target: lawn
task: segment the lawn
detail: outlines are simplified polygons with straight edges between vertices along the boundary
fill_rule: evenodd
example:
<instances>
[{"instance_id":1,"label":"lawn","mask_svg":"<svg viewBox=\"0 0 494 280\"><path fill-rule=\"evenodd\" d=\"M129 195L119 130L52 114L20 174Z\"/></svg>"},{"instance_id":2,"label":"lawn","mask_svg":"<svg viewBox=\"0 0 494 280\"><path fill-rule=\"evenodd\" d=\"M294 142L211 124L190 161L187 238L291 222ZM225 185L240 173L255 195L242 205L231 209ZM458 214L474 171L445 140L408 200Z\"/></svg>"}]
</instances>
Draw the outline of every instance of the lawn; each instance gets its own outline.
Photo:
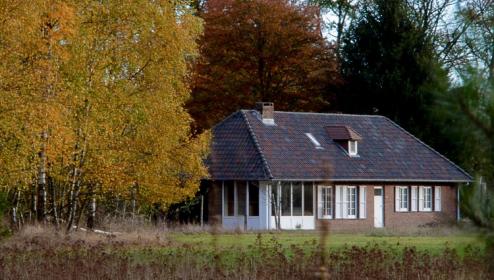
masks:
<instances>
[{"instance_id":1,"label":"lawn","mask_svg":"<svg viewBox=\"0 0 494 280\"><path fill-rule=\"evenodd\" d=\"M437 233L401 236L388 233L352 234L330 234L326 241L328 250L320 251L320 232L310 231L297 231L254 233L222 233L212 234L207 232L151 231L142 230L137 232L121 233L112 237L80 232L65 236L55 231L37 232L33 234L20 233L0 243L0 278L11 279L149 279L294 279L320 278L322 272L334 279L489 279L489 261L486 257L483 240L471 233L459 232L442 235Z\"/></svg>"},{"instance_id":2,"label":"lawn","mask_svg":"<svg viewBox=\"0 0 494 280\"><path fill-rule=\"evenodd\" d=\"M454 249L462 256L467 247L472 247L483 252L485 243L478 235L470 234L454 234L439 236L429 236L425 235L413 236L393 236L369 234L346 234L338 233L336 234L331 234L327 237L326 244L329 249L334 250L355 246L362 247L369 245L380 245L393 248L400 249L407 247L414 247L420 251L427 251L431 253L436 254L443 252L446 247ZM226 248L231 247L236 247L247 248L256 244L259 234L255 233L223 233L215 235L207 233L173 233L169 237L172 242L187 245L206 246L210 246L215 238L218 247ZM296 231L290 232L286 231L284 232L270 232L261 234L261 240L268 242L274 239L284 247L288 248L292 245L304 246L304 244L308 246L314 242L320 242L320 233L312 231L308 232Z\"/></svg>"}]
</instances>

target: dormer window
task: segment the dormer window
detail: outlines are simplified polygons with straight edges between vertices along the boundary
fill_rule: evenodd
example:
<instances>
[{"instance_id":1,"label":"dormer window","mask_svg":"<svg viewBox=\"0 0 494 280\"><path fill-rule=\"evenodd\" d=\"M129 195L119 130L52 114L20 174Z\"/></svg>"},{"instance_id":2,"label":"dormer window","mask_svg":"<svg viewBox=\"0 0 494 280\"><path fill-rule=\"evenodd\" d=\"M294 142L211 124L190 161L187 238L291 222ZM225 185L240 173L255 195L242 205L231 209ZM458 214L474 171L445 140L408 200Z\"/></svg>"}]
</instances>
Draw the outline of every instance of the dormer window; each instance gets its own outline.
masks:
<instances>
[{"instance_id":1,"label":"dormer window","mask_svg":"<svg viewBox=\"0 0 494 280\"><path fill-rule=\"evenodd\" d=\"M352 140L348 141L348 152L350 156L357 156L358 152L358 144L356 140Z\"/></svg>"},{"instance_id":2,"label":"dormer window","mask_svg":"<svg viewBox=\"0 0 494 280\"><path fill-rule=\"evenodd\" d=\"M325 127L329 137L338 145L347 152L350 157L358 157L358 141L362 141L362 137L354 130L350 127L345 125L333 125Z\"/></svg>"}]
</instances>

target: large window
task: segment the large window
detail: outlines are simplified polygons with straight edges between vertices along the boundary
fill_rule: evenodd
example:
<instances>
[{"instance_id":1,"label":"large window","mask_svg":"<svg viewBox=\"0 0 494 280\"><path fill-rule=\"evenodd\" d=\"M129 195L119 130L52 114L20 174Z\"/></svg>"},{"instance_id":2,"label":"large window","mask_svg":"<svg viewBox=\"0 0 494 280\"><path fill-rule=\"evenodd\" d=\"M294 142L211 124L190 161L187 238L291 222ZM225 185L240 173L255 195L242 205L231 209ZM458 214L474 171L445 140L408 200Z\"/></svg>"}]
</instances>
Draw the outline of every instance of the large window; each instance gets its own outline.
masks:
<instances>
[{"instance_id":1,"label":"large window","mask_svg":"<svg viewBox=\"0 0 494 280\"><path fill-rule=\"evenodd\" d=\"M237 216L245 216L246 214L246 202L247 196L246 191L247 193L246 186L246 181L236 181L237 202L238 207L237 208Z\"/></svg>"},{"instance_id":2,"label":"large window","mask_svg":"<svg viewBox=\"0 0 494 280\"><path fill-rule=\"evenodd\" d=\"M224 215L229 217L236 216L246 216L248 213L248 216L259 216L259 187L258 182L234 181L223 181L223 211Z\"/></svg>"},{"instance_id":3,"label":"large window","mask_svg":"<svg viewBox=\"0 0 494 280\"><path fill-rule=\"evenodd\" d=\"M224 215L227 216L235 216L235 194L234 181L225 181L224 184Z\"/></svg>"},{"instance_id":4,"label":"large window","mask_svg":"<svg viewBox=\"0 0 494 280\"><path fill-rule=\"evenodd\" d=\"M300 182L293 182L292 185L292 215L295 216L302 216L302 183Z\"/></svg>"},{"instance_id":5,"label":"large window","mask_svg":"<svg viewBox=\"0 0 494 280\"><path fill-rule=\"evenodd\" d=\"M348 218L356 218L356 208L357 196L356 187L354 186L350 186L348 187L347 188L347 198L346 196L347 202L347 207L346 209Z\"/></svg>"},{"instance_id":6,"label":"large window","mask_svg":"<svg viewBox=\"0 0 494 280\"><path fill-rule=\"evenodd\" d=\"M291 183L289 182L282 182L281 185L281 215L284 216L291 216Z\"/></svg>"},{"instance_id":7,"label":"large window","mask_svg":"<svg viewBox=\"0 0 494 280\"><path fill-rule=\"evenodd\" d=\"M423 203L423 210L426 211L432 211L432 187L423 187L423 192L424 196Z\"/></svg>"},{"instance_id":8,"label":"large window","mask_svg":"<svg viewBox=\"0 0 494 280\"><path fill-rule=\"evenodd\" d=\"M365 219L366 217L366 186L358 186L338 185L334 186L318 185L318 217L321 219L358 219L356 218Z\"/></svg>"},{"instance_id":9,"label":"large window","mask_svg":"<svg viewBox=\"0 0 494 280\"><path fill-rule=\"evenodd\" d=\"M279 187L277 183L274 183L271 187L271 202L272 216L276 216L280 215L281 207L280 202Z\"/></svg>"},{"instance_id":10,"label":"large window","mask_svg":"<svg viewBox=\"0 0 494 280\"><path fill-rule=\"evenodd\" d=\"M271 189L271 197L272 201L271 206L271 215L275 216L279 211L282 216L313 216L313 187L312 183L292 182L280 182L273 185Z\"/></svg>"},{"instance_id":11,"label":"large window","mask_svg":"<svg viewBox=\"0 0 494 280\"><path fill-rule=\"evenodd\" d=\"M408 211L409 209L409 187L405 186L401 186L397 188L398 206L397 210L402 211Z\"/></svg>"},{"instance_id":12,"label":"large window","mask_svg":"<svg viewBox=\"0 0 494 280\"><path fill-rule=\"evenodd\" d=\"M303 215L306 216L313 216L313 206L314 202L313 195L313 184L311 183L305 183L303 184L304 194L304 210Z\"/></svg>"},{"instance_id":13,"label":"large window","mask_svg":"<svg viewBox=\"0 0 494 280\"><path fill-rule=\"evenodd\" d=\"M332 217L333 209L333 191L331 186L322 186L321 192L322 210L322 214L323 218L330 218Z\"/></svg>"},{"instance_id":14,"label":"large window","mask_svg":"<svg viewBox=\"0 0 494 280\"><path fill-rule=\"evenodd\" d=\"M259 187L258 182L252 181L248 183L249 185L248 191L249 201L249 208L248 206L249 212L249 216L259 216Z\"/></svg>"}]
</instances>

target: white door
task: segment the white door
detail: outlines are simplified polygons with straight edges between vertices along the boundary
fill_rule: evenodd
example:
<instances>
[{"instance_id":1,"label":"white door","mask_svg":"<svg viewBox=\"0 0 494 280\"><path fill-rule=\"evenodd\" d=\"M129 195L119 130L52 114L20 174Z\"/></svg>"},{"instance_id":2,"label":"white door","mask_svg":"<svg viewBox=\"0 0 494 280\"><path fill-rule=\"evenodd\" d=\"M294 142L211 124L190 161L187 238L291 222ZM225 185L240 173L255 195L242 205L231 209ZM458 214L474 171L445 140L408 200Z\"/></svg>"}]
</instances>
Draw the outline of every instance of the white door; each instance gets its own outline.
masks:
<instances>
[{"instance_id":1,"label":"white door","mask_svg":"<svg viewBox=\"0 0 494 280\"><path fill-rule=\"evenodd\" d=\"M383 188L381 187L375 187L374 190L374 226L377 228L381 228L384 226L383 217L384 213L383 204Z\"/></svg>"}]
</instances>

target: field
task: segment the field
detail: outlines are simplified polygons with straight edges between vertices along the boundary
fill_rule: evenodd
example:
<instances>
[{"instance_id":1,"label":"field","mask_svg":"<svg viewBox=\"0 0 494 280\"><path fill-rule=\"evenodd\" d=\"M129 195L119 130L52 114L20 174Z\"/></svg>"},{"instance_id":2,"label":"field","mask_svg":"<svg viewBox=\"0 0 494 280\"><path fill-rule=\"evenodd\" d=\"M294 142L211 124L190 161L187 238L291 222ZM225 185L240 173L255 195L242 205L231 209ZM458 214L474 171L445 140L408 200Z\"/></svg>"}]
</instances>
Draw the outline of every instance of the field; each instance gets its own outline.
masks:
<instances>
[{"instance_id":1,"label":"field","mask_svg":"<svg viewBox=\"0 0 494 280\"><path fill-rule=\"evenodd\" d=\"M327 248L332 251L354 246L360 247L373 246L389 247L400 250L409 247L413 247L422 252L426 252L434 254L439 254L443 252L445 248L455 249L459 255L463 255L466 249L473 248L483 252L484 248L484 242L478 235L470 234L456 234L437 236L431 235L413 236L388 235L344 234L338 233L329 235L326 240ZM211 244L215 238L218 246L223 248L234 247L245 249L256 244L259 235L254 233L235 234L229 233L224 233L218 236L203 233L197 234L184 234L176 233L169 236L170 239L179 244L195 244L201 246ZM320 242L320 235L316 232L290 232L272 233L265 233L261 235L264 240L275 240L288 250L292 245L301 246L305 245L308 247L315 242Z\"/></svg>"},{"instance_id":2,"label":"field","mask_svg":"<svg viewBox=\"0 0 494 280\"><path fill-rule=\"evenodd\" d=\"M328 234L317 232L283 232L249 233L184 231L149 229L112 235L78 232L67 235L51 229L33 227L26 229L7 239L0 242L0 274L2 279L190 279L408 279L489 279L489 265L483 241L478 234L459 232L444 234L440 232L416 234L407 236L386 233L358 234Z\"/></svg>"}]
</instances>

